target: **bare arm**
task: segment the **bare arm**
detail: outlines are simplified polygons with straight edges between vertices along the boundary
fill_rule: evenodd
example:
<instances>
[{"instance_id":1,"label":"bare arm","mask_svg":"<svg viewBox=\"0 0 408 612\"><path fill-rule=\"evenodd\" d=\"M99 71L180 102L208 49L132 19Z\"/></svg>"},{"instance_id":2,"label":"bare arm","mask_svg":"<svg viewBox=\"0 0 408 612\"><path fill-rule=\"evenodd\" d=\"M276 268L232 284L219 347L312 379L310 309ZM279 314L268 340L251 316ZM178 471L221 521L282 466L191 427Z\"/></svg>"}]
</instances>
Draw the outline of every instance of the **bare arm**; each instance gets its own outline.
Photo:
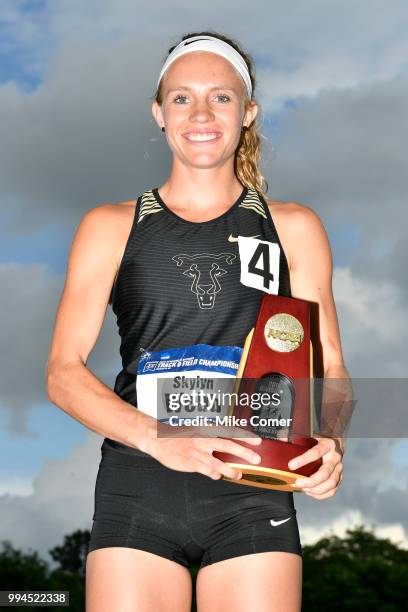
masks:
<instances>
[{"instance_id":1,"label":"bare arm","mask_svg":"<svg viewBox=\"0 0 408 612\"><path fill-rule=\"evenodd\" d=\"M323 351L324 376L337 377L348 376L343 357L337 316L332 289L332 275L333 267L331 250L327 235L318 215L310 208L295 204L291 214L290 274L292 295L301 299L309 300L319 305L319 334Z\"/></svg>"},{"instance_id":2,"label":"bare arm","mask_svg":"<svg viewBox=\"0 0 408 612\"><path fill-rule=\"evenodd\" d=\"M348 372L345 366L342 351L339 327L332 289L332 275L333 267L331 249L325 229L318 215L310 208L295 204L291 213L291 244L290 249L291 257L290 272L292 293L294 297L309 300L318 304L319 308L319 335L322 346L324 375L324 379L335 379L333 383L325 382L323 389L324 414L328 417L329 404L337 407L338 415L333 410L330 416L332 426L340 432L343 428L333 421L348 415L350 409L351 393L351 386ZM334 394L343 397L342 404L333 403ZM341 447L344 453L344 438L334 438ZM329 423L326 423L327 431Z\"/></svg>"},{"instance_id":3,"label":"bare arm","mask_svg":"<svg viewBox=\"0 0 408 612\"><path fill-rule=\"evenodd\" d=\"M90 429L104 436L144 451L148 435L154 431L155 420L139 411L132 405L124 401L86 366L88 358L98 338L106 312L111 288L121 256L118 249L123 248L123 240L118 239L123 230L123 223L119 223L117 205L106 204L93 208L86 213L78 226L71 246L64 288L57 311L46 371L46 387L49 400Z\"/></svg>"}]
</instances>

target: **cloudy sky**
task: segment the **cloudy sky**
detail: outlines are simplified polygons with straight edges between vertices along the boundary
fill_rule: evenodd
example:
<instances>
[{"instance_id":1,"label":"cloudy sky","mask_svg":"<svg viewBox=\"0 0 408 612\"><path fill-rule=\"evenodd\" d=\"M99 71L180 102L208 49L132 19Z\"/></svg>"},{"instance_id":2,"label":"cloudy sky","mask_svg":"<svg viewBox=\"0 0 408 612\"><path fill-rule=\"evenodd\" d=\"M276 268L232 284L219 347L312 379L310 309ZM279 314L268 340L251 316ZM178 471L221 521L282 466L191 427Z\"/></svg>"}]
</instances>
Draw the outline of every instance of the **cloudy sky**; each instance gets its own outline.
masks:
<instances>
[{"instance_id":1,"label":"cloudy sky","mask_svg":"<svg viewBox=\"0 0 408 612\"><path fill-rule=\"evenodd\" d=\"M156 80L168 48L187 32L211 28L236 38L255 60L263 146L262 169L269 182L269 198L305 203L319 214L330 237L335 265L333 285L347 367L355 378L407 378L406 327L407 185L408 8L403 0L306 0L287 4L273 0L225 1L207 4L182 1L134 2L130 0L2 0L0 7L0 195L1 209L0 280L2 291L1 345L3 349L0 400L0 511L1 539L10 539L16 546L34 548L44 554L74 528L91 528L94 483L102 439L46 401L44 374L54 317L64 281L67 254L74 231L85 211L99 204L135 198L145 190L165 183L172 162L166 143L149 110ZM345 461L345 478L335 498L323 502L296 495L302 540L305 544L331 531L342 535L346 527L361 521L408 547L407 492L408 442L398 439L349 440ZM109 307L100 337L87 365L111 387L120 368L116 322Z\"/></svg>"}]
</instances>

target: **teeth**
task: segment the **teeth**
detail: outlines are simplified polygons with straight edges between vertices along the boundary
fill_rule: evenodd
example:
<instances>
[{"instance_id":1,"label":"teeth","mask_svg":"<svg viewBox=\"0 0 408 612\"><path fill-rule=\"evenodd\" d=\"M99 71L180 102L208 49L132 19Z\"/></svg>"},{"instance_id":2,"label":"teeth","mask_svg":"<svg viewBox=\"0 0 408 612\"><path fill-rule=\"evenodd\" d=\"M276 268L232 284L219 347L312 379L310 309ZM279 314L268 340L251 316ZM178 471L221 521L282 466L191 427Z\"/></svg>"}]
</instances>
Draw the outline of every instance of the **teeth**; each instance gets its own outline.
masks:
<instances>
[{"instance_id":1,"label":"teeth","mask_svg":"<svg viewBox=\"0 0 408 612\"><path fill-rule=\"evenodd\" d=\"M214 133L210 133L202 134L196 133L198 134L190 134L186 137L190 140L199 141L203 141L212 140L218 137L218 135Z\"/></svg>"}]
</instances>

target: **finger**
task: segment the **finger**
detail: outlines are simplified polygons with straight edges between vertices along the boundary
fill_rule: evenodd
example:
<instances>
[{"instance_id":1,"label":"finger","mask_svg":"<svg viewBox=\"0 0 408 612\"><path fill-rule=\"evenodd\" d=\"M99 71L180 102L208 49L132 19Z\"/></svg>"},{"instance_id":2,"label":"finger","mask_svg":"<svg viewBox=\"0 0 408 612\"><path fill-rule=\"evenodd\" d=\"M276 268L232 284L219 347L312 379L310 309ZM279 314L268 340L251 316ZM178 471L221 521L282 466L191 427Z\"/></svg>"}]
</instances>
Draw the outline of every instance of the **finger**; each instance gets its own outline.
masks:
<instances>
[{"instance_id":1,"label":"finger","mask_svg":"<svg viewBox=\"0 0 408 612\"><path fill-rule=\"evenodd\" d=\"M337 488L340 482L341 478L341 471L337 465L335 467L331 474L325 481L313 486L305 486L302 491L314 494L322 494L326 493L333 488Z\"/></svg>"},{"instance_id":2,"label":"finger","mask_svg":"<svg viewBox=\"0 0 408 612\"><path fill-rule=\"evenodd\" d=\"M325 438L319 440L318 444L309 449L302 454L294 458L289 461L288 465L290 469L294 469L302 466L312 462L322 457L327 453L331 451L335 447L333 440Z\"/></svg>"},{"instance_id":3,"label":"finger","mask_svg":"<svg viewBox=\"0 0 408 612\"><path fill-rule=\"evenodd\" d=\"M312 487L304 487L303 491L310 494L315 495L325 494L326 493L333 489L336 489L339 481L337 478L332 477L316 486Z\"/></svg>"},{"instance_id":4,"label":"finger","mask_svg":"<svg viewBox=\"0 0 408 612\"><path fill-rule=\"evenodd\" d=\"M259 454L246 447L242 444L226 439L218 439L220 438L214 440L213 449L218 451L225 452L235 455L242 458L244 460L256 464L260 464L261 458Z\"/></svg>"},{"instance_id":5,"label":"finger","mask_svg":"<svg viewBox=\"0 0 408 612\"><path fill-rule=\"evenodd\" d=\"M211 462L211 466L213 470L218 472L222 475L235 480L239 480L242 476L242 472L238 468L234 468L230 466L226 463L218 459L214 458L214 462Z\"/></svg>"},{"instance_id":6,"label":"finger","mask_svg":"<svg viewBox=\"0 0 408 612\"><path fill-rule=\"evenodd\" d=\"M326 499L332 497L336 494L337 490L337 488L334 488L329 491L323 494L313 494L309 492L305 492L305 495L307 495L314 498L319 500L322 499Z\"/></svg>"},{"instance_id":7,"label":"finger","mask_svg":"<svg viewBox=\"0 0 408 612\"><path fill-rule=\"evenodd\" d=\"M218 480L224 475L232 479L237 480L242 477L242 472L229 466L225 463L213 457L207 457L202 460L198 460L199 467L200 467L199 471L205 475L215 480Z\"/></svg>"},{"instance_id":8,"label":"finger","mask_svg":"<svg viewBox=\"0 0 408 612\"><path fill-rule=\"evenodd\" d=\"M246 437L244 438L245 442L255 446L255 445L258 446L262 444L263 438L259 436L257 437Z\"/></svg>"},{"instance_id":9,"label":"finger","mask_svg":"<svg viewBox=\"0 0 408 612\"><path fill-rule=\"evenodd\" d=\"M296 479L294 486L306 487L310 488L320 484L328 479L332 474L334 470L334 465L326 463L321 466L316 472L309 477L303 477Z\"/></svg>"},{"instance_id":10,"label":"finger","mask_svg":"<svg viewBox=\"0 0 408 612\"><path fill-rule=\"evenodd\" d=\"M203 460L197 459L194 464L194 470L210 478L214 479L220 479L221 475L218 470L214 470L207 460Z\"/></svg>"}]
</instances>

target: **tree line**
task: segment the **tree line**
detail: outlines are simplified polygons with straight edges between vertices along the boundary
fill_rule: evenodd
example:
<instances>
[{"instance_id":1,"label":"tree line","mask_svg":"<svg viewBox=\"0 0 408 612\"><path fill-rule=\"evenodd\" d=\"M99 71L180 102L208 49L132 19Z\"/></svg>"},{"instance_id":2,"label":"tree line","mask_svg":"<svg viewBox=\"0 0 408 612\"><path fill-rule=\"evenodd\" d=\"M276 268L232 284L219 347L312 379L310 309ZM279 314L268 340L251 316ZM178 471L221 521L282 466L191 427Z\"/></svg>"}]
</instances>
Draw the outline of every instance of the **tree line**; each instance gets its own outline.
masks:
<instances>
[{"instance_id":1,"label":"tree line","mask_svg":"<svg viewBox=\"0 0 408 612\"><path fill-rule=\"evenodd\" d=\"M315 612L321 609L328 609L332 612L396 612L406 608L408 597L408 551L387 539L377 537L374 532L360 525L347 531L343 538L333 535L322 538L314 545L303 545L303 579L302 612ZM62 590L70 592L70 612L85 612L85 581L86 559L90 534L89 530L78 530L65 536L61 545L52 548L49 552L56 565L53 569L35 551L23 552L13 547L10 541L3 541L0 553L0 590ZM196 612L195 595L195 580L199 567L194 565L190 569L193 581L193 597L192 612ZM45 607L41 609L61 611L61 607ZM29 609L26 605L12 608L23 611Z\"/></svg>"}]
</instances>

